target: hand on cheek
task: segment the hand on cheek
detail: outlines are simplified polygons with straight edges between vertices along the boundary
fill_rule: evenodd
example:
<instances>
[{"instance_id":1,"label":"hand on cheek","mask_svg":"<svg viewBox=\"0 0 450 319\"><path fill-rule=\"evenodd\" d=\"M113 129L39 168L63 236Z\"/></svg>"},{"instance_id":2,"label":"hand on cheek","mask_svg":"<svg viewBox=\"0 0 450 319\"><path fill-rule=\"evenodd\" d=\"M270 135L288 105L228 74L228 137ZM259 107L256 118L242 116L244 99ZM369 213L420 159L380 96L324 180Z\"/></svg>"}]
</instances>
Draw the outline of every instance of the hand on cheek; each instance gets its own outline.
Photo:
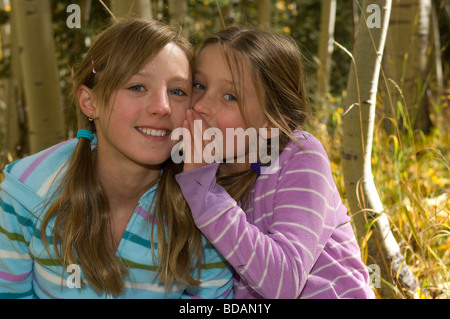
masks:
<instances>
[{"instance_id":1,"label":"hand on cheek","mask_svg":"<svg viewBox=\"0 0 450 319\"><path fill-rule=\"evenodd\" d=\"M186 118L183 122L183 128L188 129L183 131L184 149L185 155L185 159L183 171L185 172L204 166L208 164L205 160L203 154L205 147L212 141L205 141L203 138L205 132L209 127L208 123L202 118L200 114L190 109L186 110Z\"/></svg>"}]
</instances>

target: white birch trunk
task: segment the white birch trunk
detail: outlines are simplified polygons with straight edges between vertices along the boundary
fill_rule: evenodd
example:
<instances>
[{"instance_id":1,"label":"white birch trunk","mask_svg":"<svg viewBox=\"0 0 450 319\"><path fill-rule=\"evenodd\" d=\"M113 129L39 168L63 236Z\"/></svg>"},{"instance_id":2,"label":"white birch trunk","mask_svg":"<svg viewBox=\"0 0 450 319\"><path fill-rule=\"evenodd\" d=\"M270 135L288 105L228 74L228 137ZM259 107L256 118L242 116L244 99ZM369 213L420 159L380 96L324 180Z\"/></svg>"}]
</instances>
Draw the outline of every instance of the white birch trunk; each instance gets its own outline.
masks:
<instances>
[{"instance_id":1,"label":"white birch trunk","mask_svg":"<svg viewBox=\"0 0 450 319\"><path fill-rule=\"evenodd\" d=\"M331 58L334 46L334 35L336 15L336 0L323 0L321 6L321 24L320 28L319 51L318 83L317 90L319 99L324 99L329 92L329 87L331 64Z\"/></svg>"},{"instance_id":2,"label":"white birch trunk","mask_svg":"<svg viewBox=\"0 0 450 319\"><path fill-rule=\"evenodd\" d=\"M6 124L4 147L5 151L11 153L14 159L20 156L21 152L26 150L27 144L24 138L26 138L26 132L21 130L21 124L24 125L24 119L19 117L19 112L22 111L23 101L23 84L21 71L21 67L19 59L19 45L16 33L16 29L14 26L15 18L12 14L8 27L5 23L1 34L2 44L6 45L9 44L9 49L2 51L5 58L9 56L11 60L11 77L4 79L5 83L6 119Z\"/></svg>"},{"instance_id":3,"label":"white birch trunk","mask_svg":"<svg viewBox=\"0 0 450 319\"><path fill-rule=\"evenodd\" d=\"M390 93L394 104L388 106L387 114L395 113L397 101L404 102L404 107L408 110L414 129L420 129L427 133L431 126L431 122L428 110L425 91L430 36L431 0L393 0L392 12L386 46L386 58L384 66L387 77L392 79L402 91L403 99L397 91L394 85L389 86ZM400 119L400 126L404 127L404 119Z\"/></svg>"},{"instance_id":4,"label":"white birch trunk","mask_svg":"<svg viewBox=\"0 0 450 319\"><path fill-rule=\"evenodd\" d=\"M23 76L24 89L26 102L29 134L30 153L34 153L60 142L66 138L61 92L59 84L59 76L55 51L50 4L48 0L14 0L12 4L12 13L16 21L15 25L20 45L20 59Z\"/></svg>"},{"instance_id":5,"label":"white birch trunk","mask_svg":"<svg viewBox=\"0 0 450 319\"><path fill-rule=\"evenodd\" d=\"M396 275L401 267L398 279L404 289L414 291L416 287L415 279L403 261L400 249L391 231L390 226L372 176L371 160L377 88L381 65L381 61L388 27L392 0L364 0L362 7L363 13L366 17L362 15L353 53L354 63L351 67L347 89L347 96L345 100L346 110L343 117L343 143L342 158L346 193L358 237L363 238L367 232L365 225L374 221L374 233L368 243L368 264L377 264L381 272L381 276L390 283L395 285L397 279ZM379 14L380 24L369 28L366 22L367 16L377 19L366 12L369 5L380 8ZM385 298L392 298L397 295L394 291L382 283L379 291L381 296Z\"/></svg>"}]
</instances>

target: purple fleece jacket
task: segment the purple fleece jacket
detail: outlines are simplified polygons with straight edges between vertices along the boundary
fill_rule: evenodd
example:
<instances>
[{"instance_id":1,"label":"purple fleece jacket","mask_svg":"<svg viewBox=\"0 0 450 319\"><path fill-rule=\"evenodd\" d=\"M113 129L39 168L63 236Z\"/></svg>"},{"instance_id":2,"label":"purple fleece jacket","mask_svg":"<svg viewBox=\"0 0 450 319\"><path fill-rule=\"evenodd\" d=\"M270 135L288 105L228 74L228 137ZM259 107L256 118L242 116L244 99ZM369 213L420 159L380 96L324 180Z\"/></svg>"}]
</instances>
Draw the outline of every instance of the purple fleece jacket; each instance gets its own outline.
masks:
<instances>
[{"instance_id":1,"label":"purple fleece jacket","mask_svg":"<svg viewBox=\"0 0 450 319\"><path fill-rule=\"evenodd\" d=\"M245 213L225 190L216 183L215 177L219 164L215 163L187 172L178 174L176 178L189 205L196 224L203 233L231 264L236 272L234 284L236 298L374 298L374 293L368 284L369 278L367 269L361 259L360 249L356 240L347 211L342 202L332 176L328 158L322 145L313 135L302 131L295 131L302 147L291 141L279 156L279 168L269 174L261 173L254 185L248 209Z\"/></svg>"}]
</instances>

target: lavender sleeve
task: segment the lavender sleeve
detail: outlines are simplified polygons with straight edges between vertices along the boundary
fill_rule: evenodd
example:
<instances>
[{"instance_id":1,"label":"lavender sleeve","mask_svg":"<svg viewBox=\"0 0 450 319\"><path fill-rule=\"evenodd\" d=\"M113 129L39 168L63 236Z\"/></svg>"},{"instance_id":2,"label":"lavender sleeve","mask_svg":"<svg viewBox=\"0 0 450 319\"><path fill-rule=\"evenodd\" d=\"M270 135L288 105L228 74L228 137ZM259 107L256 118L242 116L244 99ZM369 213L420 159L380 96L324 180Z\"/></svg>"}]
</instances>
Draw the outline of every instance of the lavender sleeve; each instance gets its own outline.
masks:
<instances>
[{"instance_id":1,"label":"lavender sleeve","mask_svg":"<svg viewBox=\"0 0 450 319\"><path fill-rule=\"evenodd\" d=\"M192 212L195 221L198 227L198 221L205 218L208 219L209 215L219 212L228 207L236 206L236 202L229 195L220 185L216 184L216 175L219 164L217 163L213 163L208 165L198 168L189 172L184 172L176 175L176 179L181 188L183 194Z\"/></svg>"},{"instance_id":2,"label":"lavender sleeve","mask_svg":"<svg viewBox=\"0 0 450 319\"><path fill-rule=\"evenodd\" d=\"M302 229L288 216L286 221L279 219L291 214L282 214L270 228L270 233L263 232L255 225L248 222L246 214L220 185L216 184L215 175L219 164L211 164L189 172L178 174L176 178L191 209L195 223L203 233L228 261L239 274L262 298L297 298L306 281L308 271L311 269L313 262L297 242L299 231L304 231L307 243L315 248L318 244L315 235L311 236L307 228Z\"/></svg>"},{"instance_id":3,"label":"lavender sleeve","mask_svg":"<svg viewBox=\"0 0 450 319\"><path fill-rule=\"evenodd\" d=\"M215 163L187 172L175 176L191 209L195 223L205 236L228 261L239 275L240 279L235 289L235 298L297 298L303 296L339 296L348 297L352 295L364 297L369 289L366 284L367 272L360 258L359 248L352 230L346 208L342 204L339 193L334 183L328 159L320 142L310 135L305 135L301 148L292 144L284 150L280 157L280 169L273 174L261 175L255 184L247 212L244 212L224 189L216 183L215 177L219 164Z\"/></svg>"}]
</instances>

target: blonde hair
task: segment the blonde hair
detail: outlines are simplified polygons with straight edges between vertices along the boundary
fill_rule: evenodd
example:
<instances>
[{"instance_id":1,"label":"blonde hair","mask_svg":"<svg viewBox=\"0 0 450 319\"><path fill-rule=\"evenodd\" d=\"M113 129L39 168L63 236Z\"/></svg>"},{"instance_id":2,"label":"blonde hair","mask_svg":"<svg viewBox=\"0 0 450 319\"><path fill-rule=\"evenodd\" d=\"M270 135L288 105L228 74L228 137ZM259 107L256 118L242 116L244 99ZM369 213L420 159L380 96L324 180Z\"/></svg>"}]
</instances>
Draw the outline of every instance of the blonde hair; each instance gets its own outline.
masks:
<instances>
[{"instance_id":1,"label":"blonde hair","mask_svg":"<svg viewBox=\"0 0 450 319\"><path fill-rule=\"evenodd\" d=\"M44 216L41 232L44 244L49 248L45 233L50 220L55 218L53 233L53 243L57 256L63 265L80 264L88 283L99 292L107 292L117 295L124 290L124 276L128 273L126 267L116 255L111 246L110 211L108 199L96 175L94 158L89 140L81 137L78 142L74 152L67 165L67 170L51 199L54 199ZM73 95L76 96L76 91L81 85L85 85L91 89L100 107L106 107L111 96L135 74L141 70L166 44L173 43L183 50L193 71L194 53L189 42L168 26L157 21L142 19L127 19L118 21L101 33L91 47L73 75ZM195 262L198 268L202 257L201 235L196 227L187 208L177 211L184 206L176 201L183 197L173 175L181 170L168 158L158 183L154 208L157 221L158 249L160 260L157 273L167 286L175 280L191 285L199 284L198 278L193 279L191 275ZM79 129L88 129L95 132L95 125L77 107ZM152 229L150 236L153 260L156 260ZM163 221L167 221L168 242Z\"/></svg>"},{"instance_id":2,"label":"blonde hair","mask_svg":"<svg viewBox=\"0 0 450 319\"><path fill-rule=\"evenodd\" d=\"M231 26L207 37L200 46L197 55L207 46L215 44L221 46L230 68L234 83L241 82L236 80L242 77L243 67L242 63L246 63L256 90L264 114L272 127L280 129L279 144L280 153L290 140L298 142L293 133L304 125L311 113L304 80L302 57L298 46L292 38L286 35L254 28L241 26ZM217 180L228 192L234 198L241 201L245 205L257 174L251 169L244 173L232 174L218 174ZM235 89L239 103L245 97L244 88L242 86ZM245 123L249 123L242 105L238 104Z\"/></svg>"}]
</instances>

